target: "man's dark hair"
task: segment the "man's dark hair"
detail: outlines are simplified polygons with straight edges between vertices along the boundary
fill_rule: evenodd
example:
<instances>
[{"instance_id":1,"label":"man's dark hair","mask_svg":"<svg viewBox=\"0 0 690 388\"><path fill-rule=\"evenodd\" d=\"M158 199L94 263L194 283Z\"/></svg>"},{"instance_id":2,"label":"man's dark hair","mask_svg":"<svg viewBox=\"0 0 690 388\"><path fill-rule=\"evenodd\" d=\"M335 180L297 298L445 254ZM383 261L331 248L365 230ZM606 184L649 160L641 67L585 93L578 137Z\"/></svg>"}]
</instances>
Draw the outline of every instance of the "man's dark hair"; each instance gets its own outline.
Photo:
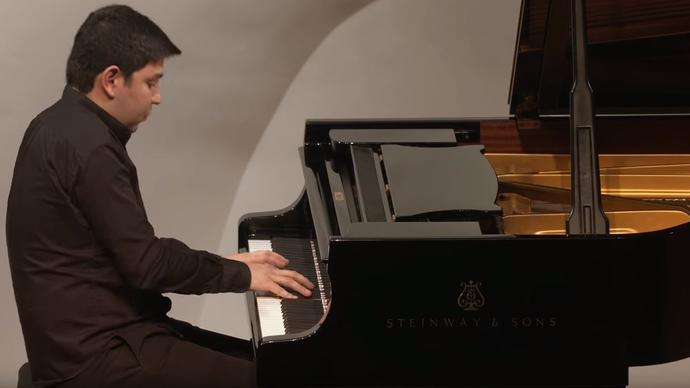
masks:
<instances>
[{"instance_id":1,"label":"man's dark hair","mask_svg":"<svg viewBox=\"0 0 690 388\"><path fill-rule=\"evenodd\" d=\"M135 72L150 63L159 61L174 55L182 53L158 26L147 17L127 6L121 5L111 5L99 9L91 13L79 29L75 37L73 46L67 63L66 76L67 83L84 93L91 91L95 77L107 67L113 65L117 65L127 80Z\"/></svg>"}]
</instances>

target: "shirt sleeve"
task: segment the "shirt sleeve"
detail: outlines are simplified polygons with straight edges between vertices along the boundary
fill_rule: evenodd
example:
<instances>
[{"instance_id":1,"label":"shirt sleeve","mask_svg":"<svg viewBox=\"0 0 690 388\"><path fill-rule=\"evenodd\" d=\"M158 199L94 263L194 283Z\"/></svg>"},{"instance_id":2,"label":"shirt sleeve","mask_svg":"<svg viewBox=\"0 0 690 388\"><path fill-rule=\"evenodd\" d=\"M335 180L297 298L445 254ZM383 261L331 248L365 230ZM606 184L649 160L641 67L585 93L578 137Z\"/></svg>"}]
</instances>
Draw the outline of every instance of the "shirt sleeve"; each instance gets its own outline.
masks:
<instances>
[{"instance_id":1,"label":"shirt sleeve","mask_svg":"<svg viewBox=\"0 0 690 388\"><path fill-rule=\"evenodd\" d=\"M191 294L226 292L244 292L250 287L251 275L248 266L243 262L227 259L205 251L192 249L176 239L156 237L135 191L136 173L130 169L128 159L121 149L117 149L119 145L105 144L93 150L81 166L74 189L76 201L90 225L96 238L111 255L115 265L127 283L136 288L145 290Z\"/></svg>"}]
</instances>

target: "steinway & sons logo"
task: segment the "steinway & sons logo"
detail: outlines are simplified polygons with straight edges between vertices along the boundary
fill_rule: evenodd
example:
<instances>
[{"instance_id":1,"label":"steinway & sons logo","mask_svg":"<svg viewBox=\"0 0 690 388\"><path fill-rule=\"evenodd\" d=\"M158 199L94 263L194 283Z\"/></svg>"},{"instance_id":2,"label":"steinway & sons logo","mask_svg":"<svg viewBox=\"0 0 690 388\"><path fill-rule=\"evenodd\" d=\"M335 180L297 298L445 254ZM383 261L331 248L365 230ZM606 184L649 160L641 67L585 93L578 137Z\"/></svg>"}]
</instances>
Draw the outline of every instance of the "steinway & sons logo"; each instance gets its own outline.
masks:
<instances>
[{"instance_id":1,"label":"steinway & sons logo","mask_svg":"<svg viewBox=\"0 0 690 388\"><path fill-rule=\"evenodd\" d=\"M471 280L467 282L461 282L461 286L463 288L457 300L459 306L465 311L477 311L483 307L486 303L485 298L480 289L482 283Z\"/></svg>"},{"instance_id":2,"label":"steinway & sons logo","mask_svg":"<svg viewBox=\"0 0 690 388\"><path fill-rule=\"evenodd\" d=\"M529 316L516 314L508 318L501 318L487 314L478 315L478 311L485 307L487 301L481 289L482 285L480 281L469 280L460 283L461 289L457 298L457 304L466 314L447 316L440 316L390 317L385 319L385 328L390 329L435 329L468 328L487 328L510 327L516 329L523 329L554 328L558 326L558 317L546 314L542 316Z\"/></svg>"}]
</instances>

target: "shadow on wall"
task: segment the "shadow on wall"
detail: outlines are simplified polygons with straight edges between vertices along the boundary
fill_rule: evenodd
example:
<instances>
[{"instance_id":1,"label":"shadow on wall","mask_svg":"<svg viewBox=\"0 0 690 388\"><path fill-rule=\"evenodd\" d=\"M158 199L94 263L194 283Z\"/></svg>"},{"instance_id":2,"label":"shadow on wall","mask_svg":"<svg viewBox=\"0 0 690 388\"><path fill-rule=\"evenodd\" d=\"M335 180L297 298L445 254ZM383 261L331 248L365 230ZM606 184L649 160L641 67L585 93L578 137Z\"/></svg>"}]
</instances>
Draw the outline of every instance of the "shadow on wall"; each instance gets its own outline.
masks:
<instances>
[{"instance_id":1,"label":"shadow on wall","mask_svg":"<svg viewBox=\"0 0 690 388\"><path fill-rule=\"evenodd\" d=\"M170 176L145 189L153 198L170 198L176 191L166 185L179 179L178 171L183 170L192 162L207 178L191 175L185 194L186 198L206 198L190 206L177 208L175 218L165 213L170 207L150 210L150 217L155 220L155 225L188 225L195 219L202 221L205 227L180 231L193 236L189 241L192 246L219 246L218 254L228 254L236 251L236 240L231 247L221 242L222 232L243 175L258 143L283 98L286 91L307 60L333 30L374 1L370 0L351 0L339 2L323 2L319 0L291 0L290 2L258 3L256 11L263 16L259 17L254 13L243 15L248 20L240 21L237 14L232 20L253 26L251 31L238 31L232 36L226 63L221 63L227 74L220 82L217 77L200 83L205 86L204 95L219 82L223 85L218 98L212 98L211 107L202 105L182 109L213 111L223 115L212 119L218 126L194 152L189 151L189 142L181 141L185 146L176 153L167 148L163 151L168 157L151 158L160 164L155 170L171 170ZM244 303L239 296L227 295L184 296L170 294L174 301L171 315L213 330L240 337L249 335ZM166 112L165 119L169 121L169 126L181 131L179 138L188 137L192 142L200 135L184 129L195 125L175 116L175 112ZM220 312L206 307L211 300L219 300ZM172 229L162 233L177 236L181 234ZM184 96L184 90L170 92L174 96ZM209 191L208 181L221 187ZM197 87L199 80L195 80L189 87ZM214 152L207 160L203 160L210 151ZM181 156L186 152L190 152L190 158ZM217 168L220 159L225 167ZM195 52L184 54L194 57ZM220 68L211 74L218 75ZM245 8L236 11L246 13ZM147 173L142 167L142 175Z\"/></svg>"}]
</instances>

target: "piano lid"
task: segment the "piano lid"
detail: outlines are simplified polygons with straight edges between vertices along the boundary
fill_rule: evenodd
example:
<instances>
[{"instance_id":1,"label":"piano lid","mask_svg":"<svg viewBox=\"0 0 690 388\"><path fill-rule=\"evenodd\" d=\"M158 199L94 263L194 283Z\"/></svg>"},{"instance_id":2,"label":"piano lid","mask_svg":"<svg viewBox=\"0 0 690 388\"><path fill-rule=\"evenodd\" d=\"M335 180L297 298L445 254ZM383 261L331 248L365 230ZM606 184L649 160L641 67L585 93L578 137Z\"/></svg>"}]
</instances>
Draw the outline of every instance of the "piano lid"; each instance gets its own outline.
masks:
<instances>
[{"instance_id":1,"label":"piano lid","mask_svg":"<svg viewBox=\"0 0 690 388\"><path fill-rule=\"evenodd\" d=\"M594 92L594 104L597 114L690 114L690 2L686 0L586 0L589 45L590 83ZM572 86L572 72L570 20L570 0L523 0L522 11L514 64L510 104L512 113L519 117L526 118L548 115L567 115L569 111L569 92Z\"/></svg>"}]
</instances>

